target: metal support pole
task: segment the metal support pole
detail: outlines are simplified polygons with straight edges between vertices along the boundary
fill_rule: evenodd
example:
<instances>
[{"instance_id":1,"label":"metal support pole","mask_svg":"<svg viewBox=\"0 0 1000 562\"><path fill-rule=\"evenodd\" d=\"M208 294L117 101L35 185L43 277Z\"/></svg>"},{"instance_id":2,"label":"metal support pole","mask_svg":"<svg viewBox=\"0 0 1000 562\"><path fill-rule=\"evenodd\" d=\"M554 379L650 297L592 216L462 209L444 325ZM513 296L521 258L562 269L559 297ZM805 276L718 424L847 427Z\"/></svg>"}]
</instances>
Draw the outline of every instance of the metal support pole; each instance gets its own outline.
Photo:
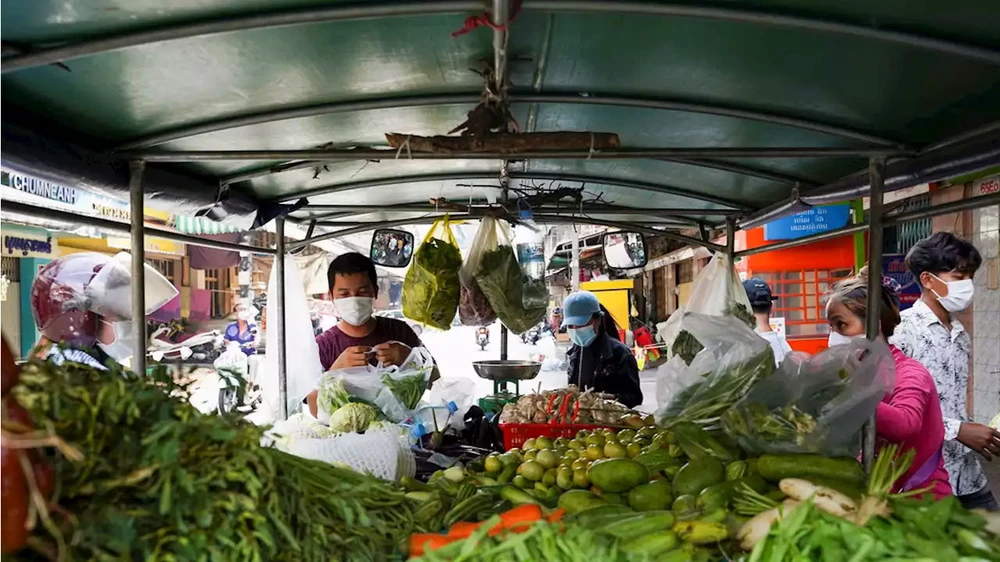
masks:
<instances>
[{"instance_id":1,"label":"metal support pole","mask_svg":"<svg viewBox=\"0 0 1000 562\"><path fill-rule=\"evenodd\" d=\"M579 234L575 226L571 226L571 258L570 262L571 288L573 292L580 291L580 257Z\"/></svg>"},{"instance_id":2,"label":"metal support pole","mask_svg":"<svg viewBox=\"0 0 1000 562\"><path fill-rule=\"evenodd\" d=\"M287 357L286 350L285 263L286 256L285 245L285 223L284 218L276 218L275 223L276 239L276 252L274 266L276 270L276 296L277 340L277 360L280 408L280 419L284 420L288 418Z\"/></svg>"},{"instance_id":3,"label":"metal support pole","mask_svg":"<svg viewBox=\"0 0 1000 562\"><path fill-rule=\"evenodd\" d=\"M880 309L882 284L883 226L883 193L885 174L885 158L870 158L869 167L870 187L868 264L866 336L869 341L875 341L880 335ZM870 472L873 465L876 435L875 419L874 414L863 427L862 460L866 472Z\"/></svg>"},{"instance_id":4,"label":"metal support pole","mask_svg":"<svg viewBox=\"0 0 1000 562\"><path fill-rule=\"evenodd\" d=\"M146 353L145 292L144 243L144 204L143 177L145 164L142 160L129 162L130 179L131 259L132 281L132 310L133 346L132 371L142 376L146 373Z\"/></svg>"},{"instance_id":5,"label":"metal support pole","mask_svg":"<svg viewBox=\"0 0 1000 562\"><path fill-rule=\"evenodd\" d=\"M732 216L726 216L726 253L731 263L735 261L736 219Z\"/></svg>"},{"instance_id":6,"label":"metal support pole","mask_svg":"<svg viewBox=\"0 0 1000 562\"><path fill-rule=\"evenodd\" d=\"M500 360L505 362L508 358L508 338L509 332L506 326L501 323L500 342Z\"/></svg>"}]
</instances>

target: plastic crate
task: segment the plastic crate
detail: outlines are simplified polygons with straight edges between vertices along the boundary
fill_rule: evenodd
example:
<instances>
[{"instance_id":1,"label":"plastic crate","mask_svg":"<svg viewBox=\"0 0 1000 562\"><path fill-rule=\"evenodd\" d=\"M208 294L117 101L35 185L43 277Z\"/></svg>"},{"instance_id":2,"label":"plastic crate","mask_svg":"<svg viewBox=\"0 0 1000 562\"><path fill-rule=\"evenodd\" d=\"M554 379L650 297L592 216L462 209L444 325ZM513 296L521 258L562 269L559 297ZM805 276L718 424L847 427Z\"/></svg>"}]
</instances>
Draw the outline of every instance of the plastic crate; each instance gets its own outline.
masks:
<instances>
[{"instance_id":1,"label":"plastic crate","mask_svg":"<svg viewBox=\"0 0 1000 562\"><path fill-rule=\"evenodd\" d=\"M498 425L503 433L505 449L519 448L529 439L544 436L554 439L559 437L572 438L581 430L591 430L603 428L620 429L612 426L588 424L567 424L533 423L529 424L521 423L503 423Z\"/></svg>"}]
</instances>

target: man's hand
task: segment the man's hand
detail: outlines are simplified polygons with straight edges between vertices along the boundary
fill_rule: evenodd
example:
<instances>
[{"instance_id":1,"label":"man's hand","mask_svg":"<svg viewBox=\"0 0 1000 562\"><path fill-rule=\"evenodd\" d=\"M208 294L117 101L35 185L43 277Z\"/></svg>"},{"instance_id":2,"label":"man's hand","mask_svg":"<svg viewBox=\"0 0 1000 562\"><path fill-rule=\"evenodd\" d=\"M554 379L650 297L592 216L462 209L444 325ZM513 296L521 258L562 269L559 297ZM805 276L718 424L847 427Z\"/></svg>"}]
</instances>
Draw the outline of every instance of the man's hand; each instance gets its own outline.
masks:
<instances>
[{"instance_id":1,"label":"man's hand","mask_svg":"<svg viewBox=\"0 0 1000 562\"><path fill-rule=\"evenodd\" d=\"M957 438L959 442L983 456L987 461L991 461L994 455L1000 456L1000 432L986 425L975 423L962 423Z\"/></svg>"},{"instance_id":2,"label":"man's hand","mask_svg":"<svg viewBox=\"0 0 1000 562\"><path fill-rule=\"evenodd\" d=\"M344 368L361 367L367 365L367 357L372 349L365 346L353 346L344 350L331 366L329 370L346 369Z\"/></svg>"},{"instance_id":3,"label":"man's hand","mask_svg":"<svg viewBox=\"0 0 1000 562\"><path fill-rule=\"evenodd\" d=\"M376 353L377 360L384 365L389 366L397 366L402 365L409 355L412 350L407 346L398 342L387 342L373 346Z\"/></svg>"}]
</instances>

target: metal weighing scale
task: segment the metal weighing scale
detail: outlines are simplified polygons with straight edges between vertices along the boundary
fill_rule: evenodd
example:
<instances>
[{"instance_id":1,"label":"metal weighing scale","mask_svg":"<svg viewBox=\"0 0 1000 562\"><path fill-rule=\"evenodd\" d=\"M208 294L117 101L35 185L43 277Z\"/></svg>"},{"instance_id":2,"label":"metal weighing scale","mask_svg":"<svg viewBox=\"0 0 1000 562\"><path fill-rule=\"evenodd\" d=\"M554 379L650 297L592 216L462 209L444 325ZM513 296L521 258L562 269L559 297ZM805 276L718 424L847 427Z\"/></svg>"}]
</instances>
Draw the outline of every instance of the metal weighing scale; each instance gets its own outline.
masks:
<instances>
[{"instance_id":1,"label":"metal weighing scale","mask_svg":"<svg viewBox=\"0 0 1000 562\"><path fill-rule=\"evenodd\" d=\"M478 402L480 408L487 414L499 413L506 404L516 402L520 396L519 381L533 379L539 374L542 363L533 361L511 360L488 360L486 361L476 361L472 363L478 377L494 381L494 389L493 394L480 398Z\"/></svg>"}]
</instances>

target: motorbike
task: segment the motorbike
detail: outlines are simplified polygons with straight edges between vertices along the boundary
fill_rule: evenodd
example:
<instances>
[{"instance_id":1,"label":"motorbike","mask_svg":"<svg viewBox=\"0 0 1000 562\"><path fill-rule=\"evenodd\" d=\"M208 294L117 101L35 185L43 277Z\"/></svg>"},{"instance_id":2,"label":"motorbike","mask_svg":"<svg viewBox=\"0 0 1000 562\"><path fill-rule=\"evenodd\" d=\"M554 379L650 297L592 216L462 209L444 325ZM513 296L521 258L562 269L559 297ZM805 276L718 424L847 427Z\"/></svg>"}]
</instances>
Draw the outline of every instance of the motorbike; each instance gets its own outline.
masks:
<instances>
[{"instance_id":1,"label":"motorbike","mask_svg":"<svg viewBox=\"0 0 1000 562\"><path fill-rule=\"evenodd\" d=\"M222 332L214 330L192 333L186 331L187 325L178 319L165 324L161 323L150 333L147 355L157 362L165 361L192 360L203 362L210 362L215 360L222 352L224 341Z\"/></svg>"},{"instance_id":2,"label":"motorbike","mask_svg":"<svg viewBox=\"0 0 1000 562\"><path fill-rule=\"evenodd\" d=\"M521 337L523 343L533 345L537 344L541 336L541 332L537 326L531 328L522 334Z\"/></svg>"},{"instance_id":3,"label":"motorbike","mask_svg":"<svg viewBox=\"0 0 1000 562\"><path fill-rule=\"evenodd\" d=\"M482 327L477 330L476 342L479 347L484 351L489 342L489 332L488 328Z\"/></svg>"},{"instance_id":4,"label":"motorbike","mask_svg":"<svg viewBox=\"0 0 1000 562\"><path fill-rule=\"evenodd\" d=\"M225 351L214 363L219 380L217 409L220 414L226 414L241 409L253 409L262 399L259 386L249 377L249 360L237 342L229 342Z\"/></svg>"}]
</instances>

